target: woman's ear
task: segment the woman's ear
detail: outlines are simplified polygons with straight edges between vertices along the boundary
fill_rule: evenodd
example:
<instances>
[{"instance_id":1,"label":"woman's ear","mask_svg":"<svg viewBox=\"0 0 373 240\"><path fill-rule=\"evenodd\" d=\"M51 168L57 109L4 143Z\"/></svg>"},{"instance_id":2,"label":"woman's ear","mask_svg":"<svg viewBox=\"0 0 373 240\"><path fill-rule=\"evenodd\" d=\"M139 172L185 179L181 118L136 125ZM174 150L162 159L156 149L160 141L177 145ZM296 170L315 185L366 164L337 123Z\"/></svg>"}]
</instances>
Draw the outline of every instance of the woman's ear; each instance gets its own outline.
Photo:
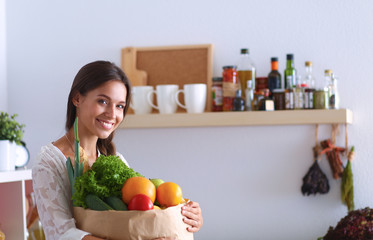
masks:
<instances>
[{"instance_id":1,"label":"woman's ear","mask_svg":"<svg viewBox=\"0 0 373 240\"><path fill-rule=\"evenodd\" d=\"M80 93L76 93L72 99L72 102L75 107L78 107L81 100L81 96Z\"/></svg>"}]
</instances>

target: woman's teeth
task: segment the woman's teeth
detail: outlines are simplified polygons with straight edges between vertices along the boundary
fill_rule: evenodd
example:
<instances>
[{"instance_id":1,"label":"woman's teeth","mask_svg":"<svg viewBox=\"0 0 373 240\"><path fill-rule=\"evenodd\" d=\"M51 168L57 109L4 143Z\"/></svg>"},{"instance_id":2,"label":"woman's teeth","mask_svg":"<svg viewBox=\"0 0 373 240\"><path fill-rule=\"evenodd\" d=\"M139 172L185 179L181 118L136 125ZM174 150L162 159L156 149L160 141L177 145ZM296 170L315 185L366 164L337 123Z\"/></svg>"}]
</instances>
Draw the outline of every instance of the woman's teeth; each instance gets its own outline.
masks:
<instances>
[{"instance_id":1,"label":"woman's teeth","mask_svg":"<svg viewBox=\"0 0 373 240\"><path fill-rule=\"evenodd\" d=\"M110 128L114 125L111 123L109 123L102 121L99 120L99 121L102 125L103 127L107 129L112 129Z\"/></svg>"}]
</instances>

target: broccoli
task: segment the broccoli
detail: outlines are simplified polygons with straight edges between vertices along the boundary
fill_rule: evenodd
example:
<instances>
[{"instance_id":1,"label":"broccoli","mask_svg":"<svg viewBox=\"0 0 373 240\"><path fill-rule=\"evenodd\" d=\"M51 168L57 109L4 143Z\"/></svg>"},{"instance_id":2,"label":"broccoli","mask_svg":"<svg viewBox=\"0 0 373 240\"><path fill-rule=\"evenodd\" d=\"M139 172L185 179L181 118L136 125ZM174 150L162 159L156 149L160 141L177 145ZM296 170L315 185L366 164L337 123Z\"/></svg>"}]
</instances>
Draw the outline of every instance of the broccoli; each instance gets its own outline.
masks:
<instances>
[{"instance_id":1,"label":"broccoli","mask_svg":"<svg viewBox=\"0 0 373 240\"><path fill-rule=\"evenodd\" d=\"M92 166L92 168L76 179L74 184L75 190L72 198L76 206L87 208L85 201L85 199L88 194L92 194L96 195L100 198L103 199L110 196L114 196L121 197L121 189L125 181L129 178L136 176L143 176L131 168L130 168L117 156L107 156L101 155Z\"/></svg>"}]
</instances>

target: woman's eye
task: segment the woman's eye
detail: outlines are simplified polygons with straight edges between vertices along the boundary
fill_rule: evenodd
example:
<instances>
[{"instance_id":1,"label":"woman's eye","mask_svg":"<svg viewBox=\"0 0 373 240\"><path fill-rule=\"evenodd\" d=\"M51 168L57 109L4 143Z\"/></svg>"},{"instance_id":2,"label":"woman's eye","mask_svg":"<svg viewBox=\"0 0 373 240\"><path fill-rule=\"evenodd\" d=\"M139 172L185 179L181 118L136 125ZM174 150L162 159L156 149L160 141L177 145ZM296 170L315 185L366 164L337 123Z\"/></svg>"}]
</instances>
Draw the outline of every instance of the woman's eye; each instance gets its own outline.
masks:
<instances>
[{"instance_id":1,"label":"woman's eye","mask_svg":"<svg viewBox=\"0 0 373 240\"><path fill-rule=\"evenodd\" d=\"M123 105L118 105L116 106L120 109L124 109L126 107Z\"/></svg>"},{"instance_id":2,"label":"woman's eye","mask_svg":"<svg viewBox=\"0 0 373 240\"><path fill-rule=\"evenodd\" d=\"M98 102L102 104L107 104L107 101L103 99L98 100Z\"/></svg>"}]
</instances>

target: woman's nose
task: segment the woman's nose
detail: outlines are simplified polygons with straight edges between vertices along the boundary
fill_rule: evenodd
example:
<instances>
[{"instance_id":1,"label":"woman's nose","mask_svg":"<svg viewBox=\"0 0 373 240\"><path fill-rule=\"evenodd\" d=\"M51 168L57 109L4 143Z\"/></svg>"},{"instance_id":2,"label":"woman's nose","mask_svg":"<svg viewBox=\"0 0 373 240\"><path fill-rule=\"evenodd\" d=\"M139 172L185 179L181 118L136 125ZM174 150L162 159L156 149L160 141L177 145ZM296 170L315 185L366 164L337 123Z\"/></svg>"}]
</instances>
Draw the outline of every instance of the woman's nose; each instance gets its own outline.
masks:
<instances>
[{"instance_id":1,"label":"woman's nose","mask_svg":"<svg viewBox=\"0 0 373 240\"><path fill-rule=\"evenodd\" d=\"M106 111L106 115L109 117L114 118L115 116L115 105L113 104L109 105L108 104Z\"/></svg>"}]
</instances>

